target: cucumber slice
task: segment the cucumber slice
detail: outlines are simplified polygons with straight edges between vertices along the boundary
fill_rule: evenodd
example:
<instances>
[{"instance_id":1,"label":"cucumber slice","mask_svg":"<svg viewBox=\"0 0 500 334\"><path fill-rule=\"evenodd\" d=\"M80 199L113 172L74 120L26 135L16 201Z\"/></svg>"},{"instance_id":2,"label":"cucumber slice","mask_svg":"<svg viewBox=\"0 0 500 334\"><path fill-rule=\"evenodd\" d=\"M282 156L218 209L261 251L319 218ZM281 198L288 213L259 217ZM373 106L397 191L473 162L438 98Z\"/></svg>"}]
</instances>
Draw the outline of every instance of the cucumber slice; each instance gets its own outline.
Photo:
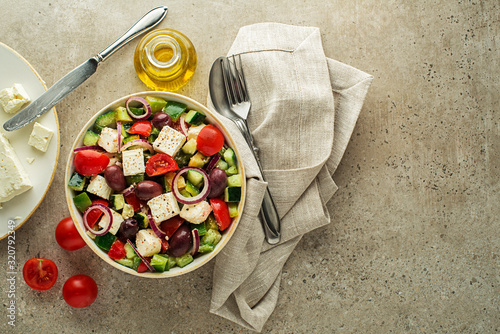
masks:
<instances>
[{"instance_id":1,"label":"cucumber slice","mask_svg":"<svg viewBox=\"0 0 500 334\"><path fill-rule=\"evenodd\" d=\"M184 267L190 263L194 260L191 254L187 253L179 257L176 257L175 260L176 264L180 267Z\"/></svg>"},{"instance_id":2,"label":"cucumber slice","mask_svg":"<svg viewBox=\"0 0 500 334\"><path fill-rule=\"evenodd\" d=\"M96 245L100 248L107 252L109 251L112 245L117 238L117 237L112 234L108 232L108 233L105 234L101 236L97 236L94 240Z\"/></svg>"},{"instance_id":3,"label":"cucumber slice","mask_svg":"<svg viewBox=\"0 0 500 334\"><path fill-rule=\"evenodd\" d=\"M123 138L123 144L125 144L131 141L135 140L140 139L140 136L138 135L132 135L130 136L129 136L125 138Z\"/></svg>"},{"instance_id":4,"label":"cucumber slice","mask_svg":"<svg viewBox=\"0 0 500 334\"><path fill-rule=\"evenodd\" d=\"M86 177L76 172L74 172L68 183L68 186L72 189L76 191L83 191L84 187L86 183Z\"/></svg>"},{"instance_id":5,"label":"cucumber slice","mask_svg":"<svg viewBox=\"0 0 500 334\"><path fill-rule=\"evenodd\" d=\"M135 175L125 176L126 181L129 186L135 183L140 183L138 182L144 181L145 176L143 175L145 174L139 174Z\"/></svg>"},{"instance_id":6,"label":"cucumber slice","mask_svg":"<svg viewBox=\"0 0 500 334\"><path fill-rule=\"evenodd\" d=\"M187 107L186 105L178 102L171 101L167 102L167 103L163 109L163 112L167 113L172 119L175 123L178 120L182 113L186 111Z\"/></svg>"},{"instance_id":7,"label":"cucumber slice","mask_svg":"<svg viewBox=\"0 0 500 334\"><path fill-rule=\"evenodd\" d=\"M149 220L146 214L140 212L135 215L136 222L137 221L140 228L148 228L149 224Z\"/></svg>"},{"instance_id":8,"label":"cucumber slice","mask_svg":"<svg viewBox=\"0 0 500 334\"><path fill-rule=\"evenodd\" d=\"M96 133L91 130L89 130L85 133L83 141L84 146L92 146L97 145L100 135Z\"/></svg>"},{"instance_id":9,"label":"cucumber slice","mask_svg":"<svg viewBox=\"0 0 500 334\"><path fill-rule=\"evenodd\" d=\"M187 180L189 180L194 186L198 187L202 184L203 180L203 175L199 172L192 170L188 170L187 175Z\"/></svg>"},{"instance_id":10,"label":"cucumber slice","mask_svg":"<svg viewBox=\"0 0 500 334\"><path fill-rule=\"evenodd\" d=\"M214 245L215 247L221 239L221 237L222 237L219 231L213 229L209 229L205 235L201 238L201 244L209 243L210 244Z\"/></svg>"},{"instance_id":11,"label":"cucumber slice","mask_svg":"<svg viewBox=\"0 0 500 334\"><path fill-rule=\"evenodd\" d=\"M230 187L241 187L242 183L241 174L234 174L236 175L232 175L227 178L229 188Z\"/></svg>"},{"instance_id":12,"label":"cucumber slice","mask_svg":"<svg viewBox=\"0 0 500 334\"><path fill-rule=\"evenodd\" d=\"M223 155L224 160L230 165L228 166L236 166L236 156L232 148L227 148Z\"/></svg>"},{"instance_id":13,"label":"cucumber slice","mask_svg":"<svg viewBox=\"0 0 500 334\"><path fill-rule=\"evenodd\" d=\"M199 189L194 186L189 180L186 180L186 185L185 190L193 197L198 195L200 191L199 190Z\"/></svg>"},{"instance_id":14,"label":"cucumber slice","mask_svg":"<svg viewBox=\"0 0 500 334\"><path fill-rule=\"evenodd\" d=\"M198 234L200 237L206 234L207 230L205 222L203 222L199 224L190 224L191 230L197 229L198 230Z\"/></svg>"},{"instance_id":15,"label":"cucumber slice","mask_svg":"<svg viewBox=\"0 0 500 334\"><path fill-rule=\"evenodd\" d=\"M200 125L204 120L206 116L206 115L201 112L194 110L190 110L187 114L185 118L185 121L190 124L193 125Z\"/></svg>"},{"instance_id":16,"label":"cucumber slice","mask_svg":"<svg viewBox=\"0 0 500 334\"><path fill-rule=\"evenodd\" d=\"M224 170L227 170L229 167L228 163L221 159L217 162L216 167L217 168Z\"/></svg>"},{"instance_id":17,"label":"cucumber slice","mask_svg":"<svg viewBox=\"0 0 500 334\"><path fill-rule=\"evenodd\" d=\"M158 254L154 254L152 258L150 263L153 268L158 272L164 272L165 270L169 270L168 263L168 257L165 257Z\"/></svg>"},{"instance_id":18,"label":"cucumber slice","mask_svg":"<svg viewBox=\"0 0 500 334\"><path fill-rule=\"evenodd\" d=\"M224 193L224 201L227 202L239 202L241 199L241 187L226 187Z\"/></svg>"},{"instance_id":19,"label":"cucumber slice","mask_svg":"<svg viewBox=\"0 0 500 334\"><path fill-rule=\"evenodd\" d=\"M115 111L111 111L97 117L97 118L94 125L98 125L101 129L105 127L110 127L114 128L116 125L116 116L117 112Z\"/></svg>"},{"instance_id":20,"label":"cucumber slice","mask_svg":"<svg viewBox=\"0 0 500 334\"><path fill-rule=\"evenodd\" d=\"M214 250L215 246L212 244L208 243L204 243L200 245L199 248L198 252L201 253L208 253Z\"/></svg>"},{"instance_id":21,"label":"cucumber slice","mask_svg":"<svg viewBox=\"0 0 500 334\"><path fill-rule=\"evenodd\" d=\"M124 207L125 202L123 194L112 194L110 197L110 201L114 209L114 210L119 211L117 210L122 210Z\"/></svg>"},{"instance_id":22,"label":"cucumber slice","mask_svg":"<svg viewBox=\"0 0 500 334\"><path fill-rule=\"evenodd\" d=\"M236 202L231 202L227 204L229 205L228 206L229 214L231 218L237 217L239 213L238 208L238 203Z\"/></svg>"},{"instance_id":23,"label":"cucumber slice","mask_svg":"<svg viewBox=\"0 0 500 334\"><path fill-rule=\"evenodd\" d=\"M125 258L118 260L114 260L118 263L127 267L132 268L134 264L134 263L133 259L130 259L126 257Z\"/></svg>"},{"instance_id":24,"label":"cucumber slice","mask_svg":"<svg viewBox=\"0 0 500 334\"><path fill-rule=\"evenodd\" d=\"M126 258L131 259L132 259L137 256L131 245L127 242L128 243L125 243L124 247L126 254Z\"/></svg>"},{"instance_id":25,"label":"cucumber slice","mask_svg":"<svg viewBox=\"0 0 500 334\"><path fill-rule=\"evenodd\" d=\"M229 176L238 174L238 170L236 166L231 166L226 170L226 174Z\"/></svg>"}]
</instances>

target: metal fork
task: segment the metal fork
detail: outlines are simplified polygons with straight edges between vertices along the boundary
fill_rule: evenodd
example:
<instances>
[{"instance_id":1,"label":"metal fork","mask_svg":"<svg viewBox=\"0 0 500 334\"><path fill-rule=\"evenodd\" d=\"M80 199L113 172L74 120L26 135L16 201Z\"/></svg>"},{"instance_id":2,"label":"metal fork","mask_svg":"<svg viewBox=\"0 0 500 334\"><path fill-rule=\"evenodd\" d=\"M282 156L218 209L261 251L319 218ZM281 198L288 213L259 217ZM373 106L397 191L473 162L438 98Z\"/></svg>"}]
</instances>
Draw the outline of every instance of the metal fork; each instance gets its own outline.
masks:
<instances>
[{"instance_id":1,"label":"metal fork","mask_svg":"<svg viewBox=\"0 0 500 334\"><path fill-rule=\"evenodd\" d=\"M251 108L251 103L247 88L241 60L241 55L238 55L238 60L234 55L230 58L224 58L222 62L222 73L224 81L226 93L231 110L236 114L231 118L239 128L252 151L256 160L261 173L264 179L264 176L260 160L258 155L259 149L254 143L253 138L248 128L246 119ZM267 242L271 244L275 244L279 242L281 237L280 232L280 220L273 200L268 188L266 188L266 192L264 196L260 213Z\"/></svg>"}]
</instances>

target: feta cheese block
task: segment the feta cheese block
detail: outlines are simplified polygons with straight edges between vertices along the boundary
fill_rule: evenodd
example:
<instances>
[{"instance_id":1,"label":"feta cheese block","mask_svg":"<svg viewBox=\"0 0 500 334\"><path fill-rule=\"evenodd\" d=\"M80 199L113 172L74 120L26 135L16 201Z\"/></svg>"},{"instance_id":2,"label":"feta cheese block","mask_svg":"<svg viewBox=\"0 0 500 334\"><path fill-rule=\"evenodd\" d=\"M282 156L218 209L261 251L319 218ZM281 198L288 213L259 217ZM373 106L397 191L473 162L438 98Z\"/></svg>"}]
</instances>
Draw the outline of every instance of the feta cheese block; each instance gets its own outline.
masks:
<instances>
[{"instance_id":1,"label":"feta cheese block","mask_svg":"<svg viewBox=\"0 0 500 334\"><path fill-rule=\"evenodd\" d=\"M109 187L104 177L100 175L97 175L93 176L87 188L87 192L91 193L95 195L104 199L109 200L109 198L112 192L112 188Z\"/></svg>"},{"instance_id":2,"label":"feta cheese block","mask_svg":"<svg viewBox=\"0 0 500 334\"><path fill-rule=\"evenodd\" d=\"M172 192L168 192L155 197L147 202L147 204L149 207L154 221L157 225L162 222L178 214L179 214L180 210L177 201L174 196Z\"/></svg>"},{"instance_id":3,"label":"feta cheese block","mask_svg":"<svg viewBox=\"0 0 500 334\"><path fill-rule=\"evenodd\" d=\"M122 164L124 176L128 176L140 174L145 172L145 165L144 160L143 149L139 148L139 149L126 150L122 152Z\"/></svg>"},{"instance_id":4,"label":"feta cheese block","mask_svg":"<svg viewBox=\"0 0 500 334\"><path fill-rule=\"evenodd\" d=\"M158 152L167 154L173 157L181 148L185 142L186 138L183 134L176 130L168 126L164 126L160 132L156 140L154 141L153 146L154 150Z\"/></svg>"},{"instance_id":5,"label":"feta cheese block","mask_svg":"<svg viewBox=\"0 0 500 334\"><path fill-rule=\"evenodd\" d=\"M208 217L212 209L209 203L205 201L200 202L195 204L187 204L183 206L179 214L180 217L191 223L195 224L199 224L205 221Z\"/></svg>"},{"instance_id":6,"label":"feta cheese block","mask_svg":"<svg viewBox=\"0 0 500 334\"><path fill-rule=\"evenodd\" d=\"M138 252L144 257L150 257L160 252L161 250L161 239L156 235L152 229L142 229L137 232L136 237L136 247Z\"/></svg>"},{"instance_id":7,"label":"feta cheese block","mask_svg":"<svg viewBox=\"0 0 500 334\"><path fill-rule=\"evenodd\" d=\"M122 215L115 211L111 209L110 210L112 214L112 223L109 232L115 236L120 227L122 222L124 221ZM109 221L105 215L101 220L98 225L102 228L105 228L109 223Z\"/></svg>"},{"instance_id":8,"label":"feta cheese block","mask_svg":"<svg viewBox=\"0 0 500 334\"><path fill-rule=\"evenodd\" d=\"M53 135L53 131L37 122L35 122L33 128L33 129L28 141L28 144L41 151L46 152L47 150Z\"/></svg>"},{"instance_id":9,"label":"feta cheese block","mask_svg":"<svg viewBox=\"0 0 500 334\"><path fill-rule=\"evenodd\" d=\"M21 84L15 84L10 88L6 88L0 91L0 104L5 112L13 114L17 112L27 103L31 101L29 96Z\"/></svg>"},{"instance_id":10,"label":"feta cheese block","mask_svg":"<svg viewBox=\"0 0 500 334\"><path fill-rule=\"evenodd\" d=\"M10 144L7 138L0 132L0 203L6 202L32 188L32 184L27 173L24 169L12 146Z\"/></svg>"},{"instance_id":11,"label":"feta cheese block","mask_svg":"<svg viewBox=\"0 0 500 334\"><path fill-rule=\"evenodd\" d=\"M101 133L97 144L109 153L117 153L118 151L118 130L106 127L101 131Z\"/></svg>"}]
</instances>

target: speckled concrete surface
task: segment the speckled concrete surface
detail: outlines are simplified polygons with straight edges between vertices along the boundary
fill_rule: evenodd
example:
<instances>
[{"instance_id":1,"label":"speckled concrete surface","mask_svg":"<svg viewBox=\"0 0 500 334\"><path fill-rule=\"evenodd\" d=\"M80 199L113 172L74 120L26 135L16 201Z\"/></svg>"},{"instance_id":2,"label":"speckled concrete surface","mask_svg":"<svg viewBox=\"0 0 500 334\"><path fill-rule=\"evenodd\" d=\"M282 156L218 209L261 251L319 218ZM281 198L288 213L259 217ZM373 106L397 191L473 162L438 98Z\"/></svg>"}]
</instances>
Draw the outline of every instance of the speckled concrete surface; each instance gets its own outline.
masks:
<instances>
[{"instance_id":1,"label":"speckled concrete surface","mask_svg":"<svg viewBox=\"0 0 500 334\"><path fill-rule=\"evenodd\" d=\"M333 223L305 236L285 266L278 305L262 332L273 333L494 333L500 331L500 298L499 181L500 166L499 65L500 8L497 1L322 1L223 1L97 1L57 0L49 1L1 0L2 14L0 41L20 52L37 70L49 86L82 61L107 46L146 10L165 3L171 11L161 26L178 29L190 37L198 51L199 65L193 80L180 92L202 102L206 102L208 73L213 60L227 51L240 26L256 22L269 21L320 27L326 55L374 75L374 81L345 156L335 176L340 189L329 204ZM146 89L134 74L132 60L135 41L108 60L93 77L58 106L62 144L57 175L46 198L34 216L16 233L18 268L30 257L43 256L56 261L61 275L54 288L44 293L28 289L18 274L16 301L18 305L15 329L7 324L6 307L8 286L5 278L0 281L3 306L0 321L0 332L80 333L145 332L190 333L247 333L240 326L208 313L211 291L213 263L183 277L166 280L142 280L103 266L101 260L87 248L74 252L63 251L55 242L54 231L56 223L66 215L63 175L70 144L86 119L107 103L129 93ZM80 272L96 278L100 291L98 299L90 308L79 310L68 307L60 294L64 280ZM0 241L0 268L6 265L6 240Z\"/></svg>"}]
</instances>

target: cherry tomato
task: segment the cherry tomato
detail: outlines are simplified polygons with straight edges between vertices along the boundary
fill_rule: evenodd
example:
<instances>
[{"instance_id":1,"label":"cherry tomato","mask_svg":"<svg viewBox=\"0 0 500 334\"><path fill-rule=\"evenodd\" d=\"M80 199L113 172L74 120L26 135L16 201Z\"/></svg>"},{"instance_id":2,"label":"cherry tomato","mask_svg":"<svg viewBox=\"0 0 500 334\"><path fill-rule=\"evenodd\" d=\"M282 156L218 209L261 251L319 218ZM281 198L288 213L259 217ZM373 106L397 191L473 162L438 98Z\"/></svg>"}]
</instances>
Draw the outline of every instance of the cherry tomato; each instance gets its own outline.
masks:
<instances>
[{"instance_id":1,"label":"cherry tomato","mask_svg":"<svg viewBox=\"0 0 500 334\"><path fill-rule=\"evenodd\" d=\"M146 120L142 120L144 121L139 121L133 124L127 132L131 134L137 134L142 136L147 137L151 134L153 128L151 122Z\"/></svg>"},{"instance_id":2,"label":"cherry tomato","mask_svg":"<svg viewBox=\"0 0 500 334\"><path fill-rule=\"evenodd\" d=\"M84 150L76 153L74 159L75 170L80 174L87 176L95 175L101 173L108 165L110 160L109 157L104 154L91 150Z\"/></svg>"},{"instance_id":3,"label":"cherry tomato","mask_svg":"<svg viewBox=\"0 0 500 334\"><path fill-rule=\"evenodd\" d=\"M83 240L75 226L71 217L66 217L59 222L56 228L55 233L55 237L58 244L64 249L70 251L78 250L86 245L85 241Z\"/></svg>"},{"instance_id":4,"label":"cherry tomato","mask_svg":"<svg viewBox=\"0 0 500 334\"><path fill-rule=\"evenodd\" d=\"M86 275L76 275L69 278L65 283L62 290L63 296L66 302L71 306L75 308L82 308L86 307L90 305L94 302L97 297L98 292L98 288L96 282L90 277Z\"/></svg>"},{"instance_id":5,"label":"cherry tomato","mask_svg":"<svg viewBox=\"0 0 500 334\"><path fill-rule=\"evenodd\" d=\"M222 199L216 198L210 198L209 201L211 206L218 226L221 231L225 230L231 223L231 219L229 214L229 210L227 204Z\"/></svg>"},{"instance_id":6,"label":"cherry tomato","mask_svg":"<svg viewBox=\"0 0 500 334\"><path fill-rule=\"evenodd\" d=\"M137 272L140 273L146 272L148 269L147 265L146 265L142 260L138 267Z\"/></svg>"},{"instance_id":7,"label":"cherry tomato","mask_svg":"<svg viewBox=\"0 0 500 334\"><path fill-rule=\"evenodd\" d=\"M87 216L87 222L90 228L92 228L100 219L103 214L103 212L99 209L94 209L90 210ZM95 204L101 204L107 207L109 207L109 203L105 200L101 199L94 199L96 200L92 200L92 205Z\"/></svg>"},{"instance_id":8,"label":"cherry tomato","mask_svg":"<svg viewBox=\"0 0 500 334\"><path fill-rule=\"evenodd\" d=\"M114 241L108 253L109 257L113 259L118 260L122 259L126 256L126 252L124 247L124 243L117 239L117 240Z\"/></svg>"},{"instance_id":9,"label":"cherry tomato","mask_svg":"<svg viewBox=\"0 0 500 334\"><path fill-rule=\"evenodd\" d=\"M25 264L23 268L23 277L27 285L33 289L40 291L44 291L50 289L55 283L57 279L58 275L58 271L57 267L53 261L47 259L39 258L33 258L28 260Z\"/></svg>"},{"instance_id":10,"label":"cherry tomato","mask_svg":"<svg viewBox=\"0 0 500 334\"><path fill-rule=\"evenodd\" d=\"M148 176L155 176L165 174L170 171L174 171L178 169L177 163L171 156L167 154L160 153L154 155L147 161L145 169Z\"/></svg>"},{"instance_id":11,"label":"cherry tomato","mask_svg":"<svg viewBox=\"0 0 500 334\"><path fill-rule=\"evenodd\" d=\"M166 233L168 238L170 238L182 224L185 220L178 215L175 216L162 222L159 227L164 233Z\"/></svg>"},{"instance_id":12,"label":"cherry tomato","mask_svg":"<svg viewBox=\"0 0 500 334\"><path fill-rule=\"evenodd\" d=\"M220 130L214 126L210 124L202 128L198 135L196 140L197 142L197 148L199 152L206 156L211 156L215 154L221 150L224 144L224 137Z\"/></svg>"}]
</instances>

